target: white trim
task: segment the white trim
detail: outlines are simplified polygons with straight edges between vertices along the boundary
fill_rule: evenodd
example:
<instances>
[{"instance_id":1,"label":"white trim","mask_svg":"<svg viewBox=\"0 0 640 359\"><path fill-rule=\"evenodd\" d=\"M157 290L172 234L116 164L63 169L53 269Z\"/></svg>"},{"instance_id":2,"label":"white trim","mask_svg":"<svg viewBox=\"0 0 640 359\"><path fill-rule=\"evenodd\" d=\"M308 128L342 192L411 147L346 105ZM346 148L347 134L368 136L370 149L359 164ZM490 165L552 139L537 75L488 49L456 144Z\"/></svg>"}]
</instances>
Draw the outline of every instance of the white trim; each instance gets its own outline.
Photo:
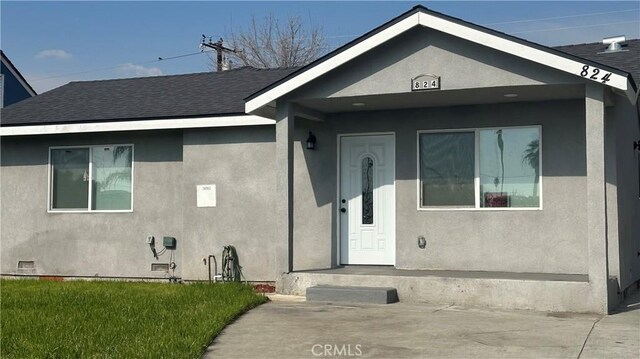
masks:
<instances>
[{"instance_id":1,"label":"white trim","mask_svg":"<svg viewBox=\"0 0 640 359\"><path fill-rule=\"evenodd\" d=\"M542 125L519 125L517 126L501 126L447 129L425 130L418 130L416 136L416 198L417 210L421 212L444 211L539 211L543 210L543 189L542 182L543 178L542 163ZM516 129L519 128L537 128L539 136L539 172L538 185L539 207L481 207L480 198L480 179L479 175L480 171L479 158L479 133L484 130L505 129ZM443 206L421 207L421 194L422 188L421 184L420 163L420 134L427 133L451 133L454 132L474 132L474 198L474 207L448 206Z\"/></svg>"},{"instance_id":2,"label":"white trim","mask_svg":"<svg viewBox=\"0 0 640 359\"><path fill-rule=\"evenodd\" d=\"M416 26L424 26L516 56L554 68L603 85L613 87L624 91L633 105L640 94L640 89L634 93L627 77L612 72L610 79L605 85L598 80L593 80L580 75L583 63L525 45L463 25L420 11L408 17L370 37L310 68L252 99L245 104L245 112L251 113L309 82Z\"/></svg>"},{"instance_id":3,"label":"white trim","mask_svg":"<svg viewBox=\"0 0 640 359\"><path fill-rule=\"evenodd\" d=\"M539 63L600 84L616 88L624 91L633 104L637 94L632 90L627 77L618 74L612 73L610 80L606 84L602 84L599 80L590 79L589 76L583 77L580 74L584 63L557 55L523 44L465 26L427 13L420 12L419 21L420 25L434 29L491 48L519 57Z\"/></svg>"},{"instance_id":4,"label":"white trim","mask_svg":"<svg viewBox=\"0 0 640 359\"><path fill-rule=\"evenodd\" d=\"M366 39L359 43L308 69L251 100L245 103L245 112L251 113L273 101L345 63L378 46L414 27L419 25L419 21L418 12Z\"/></svg>"},{"instance_id":5,"label":"white trim","mask_svg":"<svg viewBox=\"0 0 640 359\"><path fill-rule=\"evenodd\" d=\"M87 145L54 146L50 146L48 152L48 179L47 183L48 187L48 191L46 208L48 213L128 213L132 213L134 208L134 182L135 172L134 168L135 164L135 145L132 143L126 143L124 144L109 144ZM132 151L131 172L131 198L130 209L124 210L92 210L91 207L92 200L93 152L93 148L102 147L114 147L116 146L130 146ZM52 179L51 162L51 151L57 149L69 149L72 148L87 148L89 151L89 173L88 198L87 209L52 209L52 193L51 188L53 183Z\"/></svg>"},{"instance_id":6,"label":"white trim","mask_svg":"<svg viewBox=\"0 0 640 359\"><path fill-rule=\"evenodd\" d=\"M93 188L93 157L94 147L89 147L89 151L88 174L89 179L88 184L88 196L87 211L92 211ZM51 207L49 207L50 212L51 211L55 211L55 209Z\"/></svg>"},{"instance_id":7,"label":"white trim","mask_svg":"<svg viewBox=\"0 0 640 359\"><path fill-rule=\"evenodd\" d=\"M2 60L2 61L9 70L11 73L21 85L29 94L32 98L33 97L37 95L35 92L22 76L19 73L17 69L4 59L4 54Z\"/></svg>"},{"instance_id":8,"label":"white trim","mask_svg":"<svg viewBox=\"0 0 640 359\"><path fill-rule=\"evenodd\" d=\"M49 134L81 133L100 132L123 131L152 130L173 129L196 128L224 127L241 126L274 125L275 120L253 115L238 115L232 116L189 118L166 119L146 120L130 120L111 122L81 123L48 125L4 126L0 128L0 136L40 135Z\"/></svg>"},{"instance_id":9,"label":"white trim","mask_svg":"<svg viewBox=\"0 0 640 359\"><path fill-rule=\"evenodd\" d=\"M396 148L396 134L393 130L386 132L377 132L349 133L337 134L337 158L336 165L337 169L336 184L336 202L338 205L335 216L336 216L336 265L341 266L341 220L342 218L340 208L342 206L341 199L341 138L344 137L369 136L384 135L389 135L393 136L394 155L393 168L393 174L394 178L393 183L392 199L394 219L393 217L394 227L394 244L392 249L394 268L397 262L396 250L398 241L397 236L396 190L396 179L397 181L396 166L397 155Z\"/></svg>"},{"instance_id":10,"label":"white trim","mask_svg":"<svg viewBox=\"0 0 640 359\"><path fill-rule=\"evenodd\" d=\"M47 195L46 206L47 212L49 212L51 207L50 204L52 201L52 193L51 189L52 183L51 159L51 147L49 147L48 152L47 175L48 173L47 182Z\"/></svg>"}]
</instances>

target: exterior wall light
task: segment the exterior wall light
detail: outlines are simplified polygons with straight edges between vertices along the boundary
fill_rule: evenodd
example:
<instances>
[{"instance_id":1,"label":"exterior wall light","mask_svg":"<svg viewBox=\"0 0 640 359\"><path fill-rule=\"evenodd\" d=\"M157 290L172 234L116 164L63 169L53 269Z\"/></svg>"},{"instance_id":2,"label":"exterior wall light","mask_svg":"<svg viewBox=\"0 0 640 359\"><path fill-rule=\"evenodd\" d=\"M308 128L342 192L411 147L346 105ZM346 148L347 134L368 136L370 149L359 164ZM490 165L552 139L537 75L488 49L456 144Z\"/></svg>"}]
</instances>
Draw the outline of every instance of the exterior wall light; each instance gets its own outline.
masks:
<instances>
[{"instance_id":1,"label":"exterior wall light","mask_svg":"<svg viewBox=\"0 0 640 359\"><path fill-rule=\"evenodd\" d=\"M316 137L311 133L313 132L309 132L309 136L307 140L306 141L306 148L309 150L315 150L316 146Z\"/></svg>"}]
</instances>

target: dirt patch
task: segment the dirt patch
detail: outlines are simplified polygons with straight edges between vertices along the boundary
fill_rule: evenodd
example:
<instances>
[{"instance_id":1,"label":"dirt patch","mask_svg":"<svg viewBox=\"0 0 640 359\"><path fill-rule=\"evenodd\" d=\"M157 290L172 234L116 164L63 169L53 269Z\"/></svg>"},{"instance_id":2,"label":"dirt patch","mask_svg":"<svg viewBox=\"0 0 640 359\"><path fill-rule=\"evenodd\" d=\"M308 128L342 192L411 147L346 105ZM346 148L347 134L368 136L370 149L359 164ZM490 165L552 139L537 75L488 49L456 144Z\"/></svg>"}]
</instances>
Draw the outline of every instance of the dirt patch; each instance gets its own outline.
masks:
<instances>
[{"instance_id":1,"label":"dirt patch","mask_svg":"<svg viewBox=\"0 0 640 359\"><path fill-rule=\"evenodd\" d=\"M254 290L258 293L274 293L275 291L275 286L271 284L261 283L257 284L254 284Z\"/></svg>"}]
</instances>

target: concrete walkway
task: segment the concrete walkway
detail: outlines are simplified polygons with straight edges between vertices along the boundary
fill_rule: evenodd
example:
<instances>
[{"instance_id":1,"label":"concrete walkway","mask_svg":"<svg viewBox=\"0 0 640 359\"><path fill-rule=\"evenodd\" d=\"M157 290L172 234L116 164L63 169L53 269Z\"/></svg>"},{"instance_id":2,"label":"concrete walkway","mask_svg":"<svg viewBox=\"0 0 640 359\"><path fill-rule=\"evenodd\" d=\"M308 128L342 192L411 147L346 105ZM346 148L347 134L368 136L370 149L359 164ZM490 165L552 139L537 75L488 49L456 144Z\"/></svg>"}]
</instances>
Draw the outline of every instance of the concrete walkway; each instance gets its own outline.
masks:
<instances>
[{"instance_id":1,"label":"concrete walkway","mask_svg":"<svg viewBox=\"0 0 640 359\"><path fill-rule=\"evenodd\" d=\"M287 301L280 298L251 311L226 328L207 350L205 358L303 358L338 357L395 358L640 358L640 292L616 313L605 317L596 315L482 310L399 303L388 305L335 304Z\"/></svg>"}]
</instances>

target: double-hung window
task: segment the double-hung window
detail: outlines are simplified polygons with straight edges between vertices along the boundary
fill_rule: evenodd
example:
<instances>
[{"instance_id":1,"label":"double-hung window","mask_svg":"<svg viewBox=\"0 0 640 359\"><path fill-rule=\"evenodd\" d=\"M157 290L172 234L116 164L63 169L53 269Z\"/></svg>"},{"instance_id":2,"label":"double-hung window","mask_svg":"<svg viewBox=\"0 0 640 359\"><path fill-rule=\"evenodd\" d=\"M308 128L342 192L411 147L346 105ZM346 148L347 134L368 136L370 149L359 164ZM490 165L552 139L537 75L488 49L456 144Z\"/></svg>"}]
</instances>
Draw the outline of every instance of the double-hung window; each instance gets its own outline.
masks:
<instances>
[{"instance_id":1,"label":"double-hung window","mask_svg":"<svg viewBox=\"0 0 640 359\"><path fill-rule=\"evenodd\" d=\"M55 147L50 148L50 168L49 211L75 211L79 212L104 211L132 211L133 145L105 145L103 146L89 146Z\"/></svg>"},{"instance_id":2,"label":"double-hung window","mask_svg":"<svg viewBox=\"0 0 640 359\"><path fill-rule=\"evenodd\" d=\"M491 208L522 208L537 209L541 208L541 172L541 126L515 127L435 131L420 131L418 135L419 205L419 209L466 208L474 209Z\"/></svg>"}]
</instances>

